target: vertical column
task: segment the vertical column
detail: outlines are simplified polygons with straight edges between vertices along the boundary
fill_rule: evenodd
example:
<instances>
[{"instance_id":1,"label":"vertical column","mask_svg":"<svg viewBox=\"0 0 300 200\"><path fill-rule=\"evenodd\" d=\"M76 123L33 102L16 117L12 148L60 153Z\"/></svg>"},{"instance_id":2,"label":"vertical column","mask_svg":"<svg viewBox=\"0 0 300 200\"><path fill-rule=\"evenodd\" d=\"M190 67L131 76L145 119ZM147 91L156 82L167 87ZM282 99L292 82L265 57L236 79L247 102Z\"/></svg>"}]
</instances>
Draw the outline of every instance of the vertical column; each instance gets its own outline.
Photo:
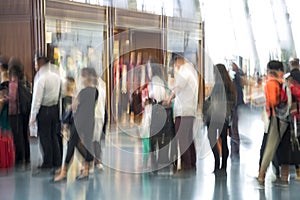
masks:
<instances>
[{"instance_id":1,"label":"vertical column","mask_svg":"<svg viewBox=\"0 0 300 200\"><path fill-rule=\"evenodd\" d=\"M109 118L108 120L108 124L111 124L112 120L112 110L114 102L112 98L111 99L112 94L113 84L113 78L114 74L113 69L113 55L114 31L114 22L113 18L114 10L111 6L108 6L106 10L106 29L107 27L106 34L106 63L107 83L106 81L107 87L107 100L108 104L107 109Z\"/></svg>"}]
</instances>

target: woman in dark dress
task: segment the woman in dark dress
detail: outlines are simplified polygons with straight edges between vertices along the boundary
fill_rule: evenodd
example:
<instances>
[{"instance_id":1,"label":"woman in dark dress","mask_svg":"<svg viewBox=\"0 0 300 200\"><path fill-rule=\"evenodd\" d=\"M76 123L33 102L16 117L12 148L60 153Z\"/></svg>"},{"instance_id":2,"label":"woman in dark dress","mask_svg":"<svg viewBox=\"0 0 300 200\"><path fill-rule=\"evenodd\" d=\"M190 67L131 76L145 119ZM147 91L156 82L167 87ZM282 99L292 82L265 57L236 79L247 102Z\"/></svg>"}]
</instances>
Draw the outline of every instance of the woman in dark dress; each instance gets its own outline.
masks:
<instances>
[{"instance_id":1,"label":"woman in dark dress","mask_svg":"<svg viewBox=\"0 0 300 200\"><path fill-rule=\"evenodd\" d=\"M81 80L83 87L77 96L73 101L72 105L73 119L71 120L70 131L70 138L68 142L67 153L65 163L57 176L54 177L53 182L59 182L66 179L67 175L67 170L74 155L75 146L76 147L85 160L84 164L84 168L81 173L77 178L77 180L87 180L89 175L89 162L93 161L94 157L91 153L93 149L93 141L92 143L95 118L95 108L98 97L98 91L94 83L95 83L96 71L92 68L83 68L81 71Z\"/></svg>"}]
</instances>

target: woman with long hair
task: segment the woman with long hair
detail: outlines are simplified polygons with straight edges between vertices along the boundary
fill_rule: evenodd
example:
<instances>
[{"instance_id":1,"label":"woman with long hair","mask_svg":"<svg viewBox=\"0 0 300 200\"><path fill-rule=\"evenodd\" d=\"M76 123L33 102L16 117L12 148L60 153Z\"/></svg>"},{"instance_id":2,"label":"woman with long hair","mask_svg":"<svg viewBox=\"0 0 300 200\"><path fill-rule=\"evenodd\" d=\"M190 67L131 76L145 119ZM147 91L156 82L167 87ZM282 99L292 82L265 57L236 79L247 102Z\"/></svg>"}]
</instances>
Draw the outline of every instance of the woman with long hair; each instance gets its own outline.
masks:
<instances>
[{"instance_id":1,"label":"woman with long hair","mask_svg":"<svg viewBox=\"0 0 300 200\"><path fill-rule=\"evenodd\" d=\"M24 76L23 65L19 59L13 57L9 59L8 68L9 82L7 99L8 105L8 114L10 123L14 138L15 150L15 163L21 167L25 164L30 164L30 150L29 139L27 129L28 131L28 116L21 112L21 106L23 98L20 92L20 88L25 86Z\"/></svg>"},{"instance_id":2,"label":"woman with long hair","mask_svg":"<svg viewBox=\"0 0 300 200\"><path fill-rule=\"evenodd\" d=\"M223 64L218 64L214 66L214 70L215 84L213 88L212 92L209 98L205 101L203 109L204 118L206 119L206 124L208 128L208 137L213 153L215 160L214 174L218 175L226 175L227 160L229 153L227 141L227 130L229 126L232 110L236 103L236 91L234 87L233 83L226 68ZM220 167L220 157L222 157L222 164ZM221 140L221 145L219 144Z\"/></svg>"}]
</instances>

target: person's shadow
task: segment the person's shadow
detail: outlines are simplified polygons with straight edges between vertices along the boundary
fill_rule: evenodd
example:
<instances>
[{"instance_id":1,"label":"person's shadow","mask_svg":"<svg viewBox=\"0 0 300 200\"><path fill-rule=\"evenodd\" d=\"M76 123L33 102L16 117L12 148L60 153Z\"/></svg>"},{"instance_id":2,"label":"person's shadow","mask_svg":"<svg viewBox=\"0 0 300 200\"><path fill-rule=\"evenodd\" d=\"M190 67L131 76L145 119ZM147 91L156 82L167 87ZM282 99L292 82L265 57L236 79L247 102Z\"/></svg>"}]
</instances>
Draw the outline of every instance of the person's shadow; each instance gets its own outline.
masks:
<instances>
[{"instance_id":1,"label":"person's shadow","mask_svg":"<svg viewBox=\"0 0 300 200\"><path fill-rule=\"evenodd\" d=\"M215 181L214 190L213 199L216 200L227 200L231 199L229 197L227 183L227 176L215 176Z\"/></svg>"}]
</instances>

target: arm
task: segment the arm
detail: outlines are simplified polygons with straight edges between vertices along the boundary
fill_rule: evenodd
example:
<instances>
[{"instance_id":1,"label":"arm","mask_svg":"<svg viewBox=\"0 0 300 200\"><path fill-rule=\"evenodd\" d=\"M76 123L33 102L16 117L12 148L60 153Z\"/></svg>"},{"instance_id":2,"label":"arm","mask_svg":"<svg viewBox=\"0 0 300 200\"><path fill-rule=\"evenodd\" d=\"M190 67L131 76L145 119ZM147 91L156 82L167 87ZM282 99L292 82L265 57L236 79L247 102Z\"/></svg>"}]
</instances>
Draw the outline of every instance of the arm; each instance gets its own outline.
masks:
<instances>
[{"instance_id":1,"label":"arm","mask_svg":"<svg viewBox=\"0 0 300 200\"><path fill-rule=\"evenodd\" d=\"M280 102L279 103L280 91L280 87L278 82L274 80L275 81L268 81L266 85L266 100L268 104L269 107L276 107Z\"/></svg>"},{"instance_id":2,"label":"arm","mask_svg":"<svg viewBox=\"0 0 300 200\"><path fill-rule=\"evenodd\" d=\"M44 87L45 81L40 79L37 79L36 83L34 85L32 99L31 111L30 118L30 124L32 124L36 121L36 117L38 113L41 106L44 91Z\"/></svg>"}]
</instances>

